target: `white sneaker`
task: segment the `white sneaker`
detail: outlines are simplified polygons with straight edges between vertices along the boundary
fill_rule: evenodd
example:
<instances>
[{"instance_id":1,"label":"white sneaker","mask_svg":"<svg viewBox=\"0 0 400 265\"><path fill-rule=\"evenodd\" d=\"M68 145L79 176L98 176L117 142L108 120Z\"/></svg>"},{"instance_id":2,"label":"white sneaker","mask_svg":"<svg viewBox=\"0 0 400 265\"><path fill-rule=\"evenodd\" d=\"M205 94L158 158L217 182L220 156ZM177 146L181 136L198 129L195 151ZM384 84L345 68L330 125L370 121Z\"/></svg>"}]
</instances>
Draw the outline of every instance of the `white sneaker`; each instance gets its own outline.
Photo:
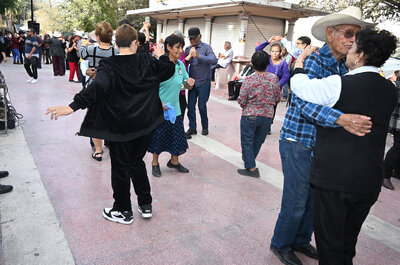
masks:
<instances>
[{"instance_id":1,"label":"white sneaker","mask_svg":"<svg viewBox=\"0 0 400 265\"><path fill-rule=\"evenodd\" d=\"M38 82L37 79L34 79L29 83L34 84Z\"/></svg>"},{"instance_id":2,"label":"white sneaker","mask_svg":"<svg viewBox=\"0 0 400 265\"><path fill-rule=\"evenodd\" d=\"M27 80L27 83L31 83L34 79L32 76L31 78Z\"/></svg>"},{"instance_id":3,"label":"white sneaker","mask_svg":"<svg viewBox=\"0 0 400 265\"><path fill-rule=\"evenodd\" d=\"M133 222L133 215L132 211L124 211L122 212L114 210L111 208L104 208L102 214L104 218L110 221L119 223L124 224L132 224Z\"/></svg>"}]
</instances>

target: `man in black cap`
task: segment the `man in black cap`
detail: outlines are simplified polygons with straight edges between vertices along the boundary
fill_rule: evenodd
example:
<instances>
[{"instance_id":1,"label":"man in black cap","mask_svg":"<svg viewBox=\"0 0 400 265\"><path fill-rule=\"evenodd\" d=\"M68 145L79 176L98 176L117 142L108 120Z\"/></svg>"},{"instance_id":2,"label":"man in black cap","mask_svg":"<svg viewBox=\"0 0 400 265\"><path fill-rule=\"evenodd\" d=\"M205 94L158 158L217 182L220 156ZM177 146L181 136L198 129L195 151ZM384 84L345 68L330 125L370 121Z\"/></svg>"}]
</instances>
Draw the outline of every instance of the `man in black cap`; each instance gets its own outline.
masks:
<instances>
[{"instance_id":1,"label":"man in black cap","mask_svg":"<svg viewBox=\"0 0 400 265\"><path fill-rule=\"evenodd\" d=\"M201 36L199 28L193 27L188 30L188 35L190 42L190 46L186 48L185 53L186 57L185 60L190 64L189 71L189 77L190 77L196 80L194 87L188 92L188 108L189 128L186 133L187 139L191 138L191 135L197 134L196 127L196 117L195 106L198 98L198 106L201 118L202 128L202 135L208 135L209 131L208 132L207 102L209 98L211 85L211 66L217 64L217 58L209 44L201 42Z\"/></svg>"}]
</instances>

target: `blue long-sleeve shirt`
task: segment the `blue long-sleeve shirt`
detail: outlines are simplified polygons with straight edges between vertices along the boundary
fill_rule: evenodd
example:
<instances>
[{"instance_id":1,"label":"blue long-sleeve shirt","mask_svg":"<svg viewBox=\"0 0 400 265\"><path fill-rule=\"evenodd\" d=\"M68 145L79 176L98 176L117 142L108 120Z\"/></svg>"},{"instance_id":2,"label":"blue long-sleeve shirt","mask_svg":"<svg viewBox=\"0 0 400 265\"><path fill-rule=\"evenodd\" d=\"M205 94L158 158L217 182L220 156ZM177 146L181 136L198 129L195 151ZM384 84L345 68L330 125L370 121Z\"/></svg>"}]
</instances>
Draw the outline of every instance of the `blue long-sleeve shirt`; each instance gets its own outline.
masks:
<instances>
[{"instance_id":1,"label":"blue long-sleeve shirt","mask_svg":"<svg viewBox=\"0 0 400 265\"><path fill-rule=\"evenodd\" d=\"M310 149L314 147L316 135L316 131L314 123L328 127L338 127L335 122L342 113L341 111L325 106L313 104L302 100L292 93L291 104L286 114L283 126L281 130L280 140L285 139L298 141L306 147ZM304 65L304 69L310 78L320 78L327 77L334 74L343 75L348 72L343 60L337 61L333 56L328 46L326 44L323 48L319 49L319 56L315 53L311 54L305 61Z\"/></svg>"},{"instance_id":2,"label":"blue long-sleeve shirt","mask_svg":"<svg viewBox=\"0 0 400 265\"><path fill-rule=\"evenodd\" d=\"M199 58L194 58L192 57L189 61L189 77L195 79L195 86L200 86L206 82L211 82L211 66L217 64L218 60L212 49L210 45L206 44L207 43L200 42L196 48L197 53L199 54ZM192 46L188 46L185 51L185 55L188 56Z\"/></svg>"}]
</instances>

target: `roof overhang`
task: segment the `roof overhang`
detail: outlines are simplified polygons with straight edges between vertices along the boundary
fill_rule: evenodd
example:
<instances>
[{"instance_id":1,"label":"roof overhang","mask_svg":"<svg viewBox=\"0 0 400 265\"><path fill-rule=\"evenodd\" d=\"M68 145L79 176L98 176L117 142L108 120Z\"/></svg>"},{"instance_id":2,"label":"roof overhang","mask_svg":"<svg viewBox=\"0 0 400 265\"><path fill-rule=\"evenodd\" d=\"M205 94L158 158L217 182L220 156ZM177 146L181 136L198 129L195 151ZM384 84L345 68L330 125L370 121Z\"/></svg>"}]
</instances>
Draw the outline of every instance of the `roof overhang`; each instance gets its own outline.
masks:
<instances>
[{"instance_id":1,"label":"roof overhang","mask_svg":"<svg viewBox=\"0 0 400 265\"><path fill-rule=\"evenodd\" d=\"M258 1L225 1L227 0L220 1L216 0L211 3L206 4L173 6L161 6L154 8L149 8L127 11L127 15L140 16L150 16L156 19L162 20L167 19L187 18L211 16L211 17L222 16L236 15L246 10L249 15L286 19L289 20L296 20L299 18L304 18L312 16L322 16L328 13L313 9L306 9L294 4L281 1L265 1L265 3Z\"/></svg>"}]
</instances>

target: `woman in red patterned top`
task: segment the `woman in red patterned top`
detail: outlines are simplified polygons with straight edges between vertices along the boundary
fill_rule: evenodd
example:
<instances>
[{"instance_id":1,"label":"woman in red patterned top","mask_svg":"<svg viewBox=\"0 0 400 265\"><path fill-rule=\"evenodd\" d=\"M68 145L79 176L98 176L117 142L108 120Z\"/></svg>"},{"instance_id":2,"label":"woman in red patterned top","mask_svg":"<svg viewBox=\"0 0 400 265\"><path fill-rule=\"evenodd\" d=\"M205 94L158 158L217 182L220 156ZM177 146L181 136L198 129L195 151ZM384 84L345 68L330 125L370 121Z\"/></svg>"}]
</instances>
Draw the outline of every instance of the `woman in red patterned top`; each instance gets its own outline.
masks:
<instances>
[{"instance_id":1,"label":"woman in red patterned top","mask_svg":"<svg viewBox=\"0 0 400 265\"><path fill-rule=\"evenodd\" d=\"M244 162L245 169L238 169L239 174L252 177L259 178L260 174L256 166L255 160L270 128L271 122L274 115L274 107L280 100L281 95L278 76L265 71L269 63L269 55L264 51L258 51L253 54L251 61L255 69L255 74L246 78L243 83L238 100L242 110L242 114L240 126L241 132L241 136L242 158Z\"/></svg>"}]
</instances>

